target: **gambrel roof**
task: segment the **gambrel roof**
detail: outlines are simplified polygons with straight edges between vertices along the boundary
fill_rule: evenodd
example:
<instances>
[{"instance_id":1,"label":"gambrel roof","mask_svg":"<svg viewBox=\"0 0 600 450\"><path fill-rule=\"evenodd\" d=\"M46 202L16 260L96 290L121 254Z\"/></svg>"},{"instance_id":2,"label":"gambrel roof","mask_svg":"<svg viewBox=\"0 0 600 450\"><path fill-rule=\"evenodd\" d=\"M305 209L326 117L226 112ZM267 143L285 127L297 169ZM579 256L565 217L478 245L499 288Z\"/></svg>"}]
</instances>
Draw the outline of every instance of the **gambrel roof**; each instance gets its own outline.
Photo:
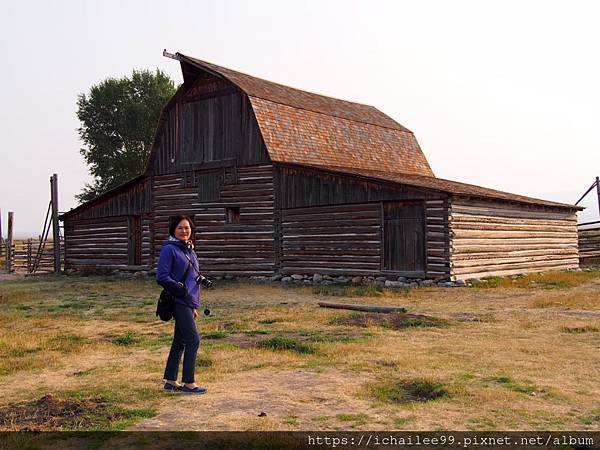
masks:
<instances>
[{"instance_id":1,"label":"gambrel roof","mask_svg":"<svg viewBox=\"0 0 600 450\"><path fill-rule=\"evenodd\" d=\"M291 163L321 166L332 166L371 170L384 170L388 172L432 176L434 175L413 133L383 113L372 106L345 101L293 88L258 78L177 53L177 57L183 64L189 64L232 82L248 95L270 157L273 162Z\"/></svg>"}]
</instances>

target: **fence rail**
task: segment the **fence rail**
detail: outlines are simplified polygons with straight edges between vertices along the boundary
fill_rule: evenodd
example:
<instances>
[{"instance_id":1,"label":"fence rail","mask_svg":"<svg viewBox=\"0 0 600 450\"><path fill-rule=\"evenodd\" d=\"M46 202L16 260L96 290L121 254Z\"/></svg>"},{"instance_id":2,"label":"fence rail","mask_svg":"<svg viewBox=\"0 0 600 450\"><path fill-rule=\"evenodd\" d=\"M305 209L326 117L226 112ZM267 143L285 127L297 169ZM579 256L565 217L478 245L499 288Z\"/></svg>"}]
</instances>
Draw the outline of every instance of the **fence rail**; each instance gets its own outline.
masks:
<instances>
[{"instance_id":1,"label":"fence rail","mask_svg":"<svg viewBox=\"0 0 600 450\"><path fill-rule=\"evenodd\" d=\"M40 246L40 239L28 239L13 241L11 256L11 272L28 273L43 273L54 272L54 246L52 241L47 241L44 245ZM64 260L64 243L62 238L60 242L61 262L61 271ZM9 253L4 250L5 257Z\"/></svg>"}]
</instances>

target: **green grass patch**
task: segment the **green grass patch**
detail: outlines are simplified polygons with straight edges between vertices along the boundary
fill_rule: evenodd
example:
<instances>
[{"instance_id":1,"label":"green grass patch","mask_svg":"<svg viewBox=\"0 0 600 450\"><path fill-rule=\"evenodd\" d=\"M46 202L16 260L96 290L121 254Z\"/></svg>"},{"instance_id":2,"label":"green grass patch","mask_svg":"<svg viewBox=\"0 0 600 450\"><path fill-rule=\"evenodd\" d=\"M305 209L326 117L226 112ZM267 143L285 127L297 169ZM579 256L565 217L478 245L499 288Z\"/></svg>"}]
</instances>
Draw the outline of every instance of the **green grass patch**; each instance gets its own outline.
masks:
<instances>
[{"instance_id":1,"label":"green grass patch","mask_svg":"<svg viewBox=\"0 0 600 450\"><path fill-rule=\"evenodd\" d=\"M200 356L196 358L196 367L201 368L208 368L213 366L213 360L209 358L204 356Z\"/></svg>"},{"instance_id":2,"label":"green grass patch","mask_svg":"<svg viewBox=\"0 0 600 450\"><path fill-rule=\"evenodd\" d=\"M268 325L276 323L284 322L284 319L282 318L269 318L267 319L259 320L258 322L259 324Z\"/></svg>"},{"instance_id":3,"label":"green grass patch","mask_svg":"<svg viewBox=\"0 0 600 450\"><path fill-rule=\"evenodd\" d=\"M578 286L596 279L600 276L600 270L593 270L589 271L561 271L538 273L534 273L522 276L512 277L505 277L493 276L487 277L477 280L470 280L470 285L475 288L495 288L499 287L506 288L535 289L535 288L552 289L564 289Z\"/></svg>"},{"instance_id":4,"label":"green grass patch","mask_svg":"<svg viewBox=\"0 0 600 450\"><path fill-rule=\"evenodd\" d=\"M265 335L271 334L271 332L267 330L263 330L259 329L257 330L253 330L245 331L244 334L248 336Z\"/></svg>"},{"instance_id":5,"label":"green grass patch","mask_svg":"<svg viewBox=\"0 0 600 450\"><path fill-rule=\"evenodd\" d=\"M573 334L594 333L600 331L597 327L588 326L584 326L582 327L562 327L560 330L561 332Z\"/></svg>"},{"instance_id":6,"label":"green grass patch","mask_svg":"<svg viewBox=\"0 0 600 450\"><path fill-rule=\"evenodd\" d=\"M204 339L211 340L215 340L222 339L228 336L229 333L222 331L211 331L209 332L202 332L201 334L201 338Z\"/></svg>"},{"instance_id":7,"label":"green grass patch","mask_svg":"<svg viewBox=\"0 0 600 450\"><path fill-rule=\"evenodd\" d=\"M365 425L370 417L366 414L362 413L358 413L356 414L338 414L335 416L339 421L346 422L351 422L350 427L353 428L357 426Z\"/></svg>"},{"instance_id":8,"label":"green grass patch","mask_svg":"<svg viewBox=\"0 0 600 450\"><path fill-rule=\"evenodd\" d=\"M109 336L109 341L116 345L126 347L134 346L142 342L142 336L133 331L129 331L124 334L115 336Z\"/></svg>"},{"instance_id":9,"label":"green grass patch","mask_svg":"<svg viewBox=\"0 0 600 450\"><path fill-rule=\"evenodd\" d=\"M499 375L501 376L492 377L489 381L507 388L512 391L525 394L531 394L535 392L545 392L542 390L537 388L529 383L518 382L511 377L506 375Z\"/></svg>"},{"instance_id":10,"label":"green grass patch","mask_svg":"<svg viewBox=\"0 0 600 450\"><path fill-rule=\"evenodd\" d=\"M302 354L307 354L314 353L315 349L311 346L298 340L290 338L275 336L262 341L258 343L258 347L268 349L281 351L282 350L287 351L291 351Z\"/></svg>"},{"instance_id":11,"label":"green grass patch","mask_svg":"<svg viewBox=\"0 0 600 450\"><path fill-rule=\"evenodd\" d=\"M322 285L312 287L312 294L319 296L346 297L381 297L384 293L384 288L376 283L369 283L369 284L357 286L335 285ZM399 290L395 290L396 293Z\"/></svg>"},{"instance_id":12,"label":"green grass patch","mask_svg":"<svg viewBox=\"0 0 600 450\"><path fill-rule=\"evenodd\" d=\"M449 397L449 394L442 384L433 382L425 379L417 379L415 380L407 380L377 383L371 386L371 391L374 397L381 402L390 403L400 403L423 402L440 399L440 398Z\"/></svg>"}]
</instances>

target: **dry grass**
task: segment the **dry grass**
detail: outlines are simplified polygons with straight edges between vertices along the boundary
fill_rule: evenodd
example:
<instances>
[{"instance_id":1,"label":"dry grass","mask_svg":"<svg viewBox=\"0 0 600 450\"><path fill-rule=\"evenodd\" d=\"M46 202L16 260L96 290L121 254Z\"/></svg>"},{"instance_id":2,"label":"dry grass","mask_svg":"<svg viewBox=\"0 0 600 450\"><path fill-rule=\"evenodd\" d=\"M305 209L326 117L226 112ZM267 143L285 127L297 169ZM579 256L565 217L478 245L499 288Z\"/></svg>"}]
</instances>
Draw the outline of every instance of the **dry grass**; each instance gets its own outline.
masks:
<instances>
[{"instance_id":1,"label":"dry grass","mask_svg":"<svg viewBox=\"0 0 600 450\"><path fill-rule=\"evenodd\" d=\"M422 288L409 291L328 289L315 291L310 287L286 287L227 283L205 293L204 302L214 313L197 321L203 336L197 365L199 381L210 389L201 399L162 394L161 379L173 325L156 320L153 313L158 287L150 281L101 278L40 278L0 281L0 406L38 400L49 393L61 401L100 397L114 418L93 426L108 430L129 427L137 421L136 429L283 430L405 429L420 430L451 429L480 430L597 429L600 423L597 399L600 395L598 348L600 340L600 271L531 275L523 278L486 281L486 288ZM436 323L444 326L393 327L379 320L359 319L355 312L318 308L317 302L329 297L341 302L400 306L421 318L419 323Z\"/></svg>"}]
</instances>

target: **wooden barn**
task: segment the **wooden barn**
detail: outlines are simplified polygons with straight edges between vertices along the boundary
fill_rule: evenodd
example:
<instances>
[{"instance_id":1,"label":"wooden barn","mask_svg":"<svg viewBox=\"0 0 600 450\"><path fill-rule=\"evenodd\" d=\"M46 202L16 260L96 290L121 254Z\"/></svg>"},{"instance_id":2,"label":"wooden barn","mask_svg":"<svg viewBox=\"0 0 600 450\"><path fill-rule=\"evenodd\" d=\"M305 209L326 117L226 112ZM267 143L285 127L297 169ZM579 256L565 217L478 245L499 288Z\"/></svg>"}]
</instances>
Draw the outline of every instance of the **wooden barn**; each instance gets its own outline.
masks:
<instances>
[{"instance_id":1,"label":"wooden barn","mask_svg":"<svg viewBox=\"0 0 600 450\"><path fill-rule=\"evenodd\" d=\"M373 107L301 91L179 54L171 55L180 62L185 82L164 108L144 174L115 189L62 215L66 245L65 268L76 269L84 266L152 270L167 232L169 215L185 213L195 217L197 250L204 272L212 275L267 276L278 274L322 274L352 276L399 276L454 280L540 271L578 268L576 206L535 199L435 177L413 133Z\"/></svg>"}]
</instances>

